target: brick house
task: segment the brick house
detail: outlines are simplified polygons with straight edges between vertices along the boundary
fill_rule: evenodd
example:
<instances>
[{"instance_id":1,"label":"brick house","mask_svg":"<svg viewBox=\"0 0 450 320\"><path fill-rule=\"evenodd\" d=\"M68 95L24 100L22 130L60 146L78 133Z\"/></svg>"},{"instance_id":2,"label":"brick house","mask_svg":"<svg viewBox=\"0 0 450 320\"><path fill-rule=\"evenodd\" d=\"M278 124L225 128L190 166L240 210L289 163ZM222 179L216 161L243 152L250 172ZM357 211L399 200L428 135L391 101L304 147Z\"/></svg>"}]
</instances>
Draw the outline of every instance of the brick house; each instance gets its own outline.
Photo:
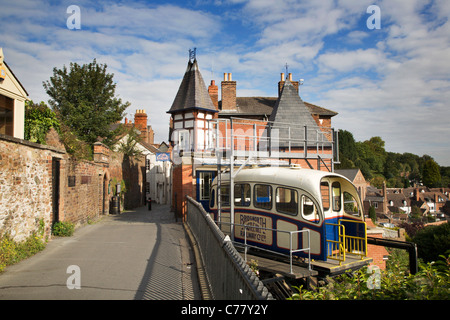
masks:
<instances>
[{"instance_id":1,"label":"brick house","mask_svg":"<svg viewBox=\"0 0 450 320\"><path fill-rule=\"evenodd\" d=\"M363 201L366 197L367 188L368 184L360 169L356 168L357 169L343 169L335 170L335 172L342 175L346 177L354 184L358 191L359 195Z\"/></svg>"},{"instance_id":2,"label":"brick house","mask_svg":"<svg viewBox=\"0 0 450 320\"><path fill-rule=\"evenodd\" d=\"M299 83L292 80L291 74L284 80L284 73L278 85L278 97L236 97L236 81L232 81L232 73L225 73L221 86L221 102L218 98L219 89L213 80L207 89L196 59L190 57L186 71L172 105L168 112L171 116L169 139L173 147L172 157L173 165L173 183L172 206L179 216L183 216L185 208L185 196L189 195L206 206L209 199L209 189L211 182L217 174L217 158L211 146L217 143L223 143L224 149L230 149L230 131L236 133L232 145L236 152L258 151L267 146L262 145L275 141L274 136L279 141L277 146L279 152L277 161L285 165L298 164L305 168L333 171L334 145L335 134L331 126L331 118L338 113L304 102L300 97L298 91Z\"/></svg>"}]
</instances>

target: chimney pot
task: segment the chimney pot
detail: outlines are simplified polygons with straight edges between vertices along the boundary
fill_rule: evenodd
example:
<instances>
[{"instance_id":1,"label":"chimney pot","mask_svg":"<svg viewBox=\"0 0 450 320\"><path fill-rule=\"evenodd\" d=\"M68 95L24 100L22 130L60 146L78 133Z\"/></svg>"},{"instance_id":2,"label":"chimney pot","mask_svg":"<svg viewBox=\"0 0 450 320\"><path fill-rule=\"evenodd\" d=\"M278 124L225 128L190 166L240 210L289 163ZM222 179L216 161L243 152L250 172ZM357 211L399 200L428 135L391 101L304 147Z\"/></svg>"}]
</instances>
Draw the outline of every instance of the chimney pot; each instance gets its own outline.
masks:
<instances>
[{"instance_id":1,"label":"chimney pot","mask_svg":"<svg viewBox=\"0 0 450 320\"><path fill-rule=\"evenodd\" d=\"M228 76L228 81L232 81L232 73L229 73Z\"/></svg>"},{"instance_id":2,"label":"chimney pot","mask_svg":"<svg viewBox=\"0 0 450 320\"><path fill-rule=\"evenodd\" d=\"M289 73L289 81L292 81L292 73Z\"/></svg>"},{"instance_id":3,"label":"chimney pot","mask_svg":"<svg viewBox=\"0 0 450 320\"><path fill-rule=\"evenodd\" d=\"M280 81L284 81L284 73L281 73L281 77Z\"/></svg>"},{"instance_id":4,"label":"chimney pot","mask_svg":"<svg viewBox=\"0 0 450 320\"><path fill-rule=\"evenodd\" d=\"M228 81L228 73L224 73L224 81Z\"/></svg>"}]
</instances>

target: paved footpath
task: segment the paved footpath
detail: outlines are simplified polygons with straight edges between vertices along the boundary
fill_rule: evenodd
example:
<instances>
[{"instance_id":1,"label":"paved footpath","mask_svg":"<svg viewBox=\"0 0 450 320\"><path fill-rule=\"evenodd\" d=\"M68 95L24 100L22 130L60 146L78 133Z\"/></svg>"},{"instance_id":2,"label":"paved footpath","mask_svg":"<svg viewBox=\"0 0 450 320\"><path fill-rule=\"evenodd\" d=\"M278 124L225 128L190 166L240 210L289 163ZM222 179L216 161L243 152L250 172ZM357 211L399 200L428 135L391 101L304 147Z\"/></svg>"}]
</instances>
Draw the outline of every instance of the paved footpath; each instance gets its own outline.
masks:
<instances>
[{"instance_id":1,"label":"paved footpath","mask_svg":"<svg viewBox=\"0 0 450 320\"><path fill-rule=\"evenodd\" d=\"M0 300L22 299L69 300L89 300L93 299L106 300L201 300L193 254L181 222L176 222L168 206L153 204L151 212L145 207L117 215L103 216L98 222L78 228L72 237L60 237L52 239L43 251L28 259L7 268L0 276Z\"/></svg>"}]
</instances>

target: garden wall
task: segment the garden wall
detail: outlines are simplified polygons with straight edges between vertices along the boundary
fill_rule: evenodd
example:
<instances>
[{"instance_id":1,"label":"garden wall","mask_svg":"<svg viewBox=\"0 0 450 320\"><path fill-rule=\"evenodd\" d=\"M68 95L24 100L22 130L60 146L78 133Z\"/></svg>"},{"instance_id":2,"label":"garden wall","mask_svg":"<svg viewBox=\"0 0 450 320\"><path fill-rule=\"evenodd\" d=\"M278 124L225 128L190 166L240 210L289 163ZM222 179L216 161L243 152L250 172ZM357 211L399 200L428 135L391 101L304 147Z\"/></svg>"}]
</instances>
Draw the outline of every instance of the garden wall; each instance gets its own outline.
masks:
<instances>
[{"instance_id":1,"label":"garden wall","mask_svg":"<svg viewBox=\"0 0 450 320\"><path fill-rule=\"evenodd\" d=\"M110 202L113 195L112 181L124 181L133 197L125 195L127 208L133 208L143 205L142 191L144 183L141 170L146 162L132 160L124 161L122 154L109 151L108 147L98 142L94 146L94 161L78 160L67 154L55 131L51 130L48 135L47 146L0 134L0 236L8 232L15 241L22 241L34 232L38 231L40 223L44 222L46 236L50 236L52 224L57 221L67 221L79 225L94 219L103 214L109 214Z\"/></svg>"}]
</instances>

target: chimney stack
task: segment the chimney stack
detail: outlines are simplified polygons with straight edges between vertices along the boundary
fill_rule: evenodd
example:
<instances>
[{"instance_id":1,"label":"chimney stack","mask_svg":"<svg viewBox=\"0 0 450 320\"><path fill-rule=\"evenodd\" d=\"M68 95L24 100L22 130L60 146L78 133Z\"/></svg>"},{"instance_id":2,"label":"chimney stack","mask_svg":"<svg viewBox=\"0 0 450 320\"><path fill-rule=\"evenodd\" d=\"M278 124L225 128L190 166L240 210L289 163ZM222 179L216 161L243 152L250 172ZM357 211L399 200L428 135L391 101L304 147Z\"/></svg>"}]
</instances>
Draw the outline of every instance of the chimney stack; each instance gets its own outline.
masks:
<instances>
[{"instance_id":1,"label":"chimney stack","mask_svg":"<svg viewBox=\"0 0 450 320\"><path fill-rule=\"evenodd\" d=\"M211 80L211 83L209 87L208 88L208 92L215 107L218 111L218 86L215 85L215 80Z\"/></svg>"},{"instance_id":2,"label":"chimney stack","mask_svg":"<svg viewBox=\"0 0 450 320\"><path fill-rule=\"evenodd\" d=\"M283 73L281 73L281 79L279 83L278 81L278 96L280 96L283 89L283 87L285 83L285 74ZM292 81L292 73L288 73L287 79L291 82L295 89L296 89L297 93L299 92L299 82L297 81Z\"/></svg>"},{"instance_id":3,"label":"chimney stack","mask_svg":"<svg viewBox=\"0 0 450 320\"><path fill-rule=\"evenodd\" d=\"M140 136L143 141L147 142L148 135L147 132L147 115L145 110L143 109L137 109L135 114L134 123L135 127L141 132Z\"/></svg>"},{"instance_id":4,"label":"chimney stack","mask_svg":"<svg viewBox=\"0 0 450 320\"><path fill-rule=\"evenodd\" d=\"M236 110L236 81L232 81L232 74L230 73L224 73L224 81L222 81L221 86L222 109L223 110Z\"/></svg>"}]
</instances>

